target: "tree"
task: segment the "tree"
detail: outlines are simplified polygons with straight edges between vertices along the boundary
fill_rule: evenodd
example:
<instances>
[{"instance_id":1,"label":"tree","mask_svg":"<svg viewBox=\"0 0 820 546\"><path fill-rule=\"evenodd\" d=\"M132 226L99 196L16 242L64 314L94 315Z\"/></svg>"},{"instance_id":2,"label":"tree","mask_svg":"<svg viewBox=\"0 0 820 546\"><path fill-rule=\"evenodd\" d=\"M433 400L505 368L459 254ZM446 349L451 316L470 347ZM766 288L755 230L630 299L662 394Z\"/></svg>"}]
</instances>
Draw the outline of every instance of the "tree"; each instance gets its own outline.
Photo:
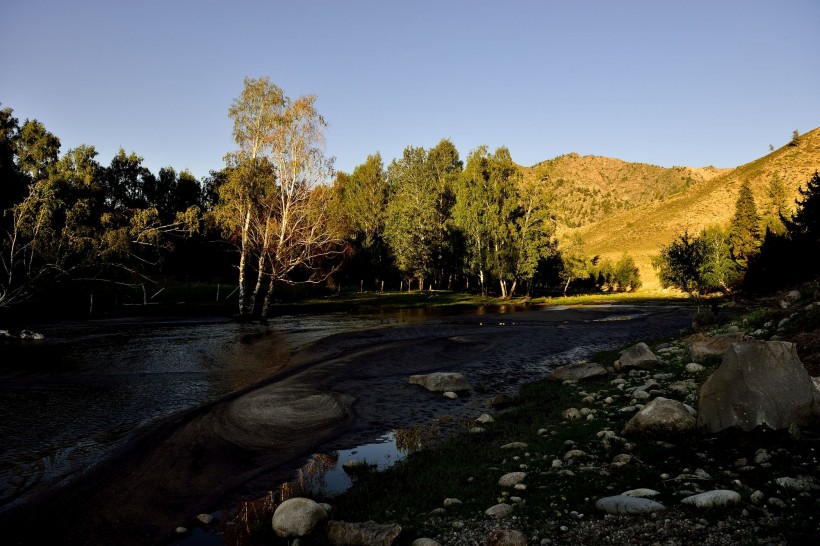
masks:
<instances>
[{"instance_id":1,"label":"tree","mask_svg":"<svg viewBox=\"0 0 820 546\"><path fill-rule=\"evenodd\" d=\"M704 292L705 284L702 275L705 249L703 240L689 235L686 229L683 234L678 235L670 244L661 247L659 254L653 259L652 264L657 271L661 286L665 288L674 287L695 296Z\"/></svg>"},{"instance_id":2,"label":"tree","mask_svg":"<svg viewBox=\"0 0 820 546\"><path fill-rule=\"evenodd\" d=\"M464 234L467 252L465 268L468 273L477 276L482 293L487 293L488 282L492 276L498 279L503 298L507 296L509 283L514 280L518 265L528 264L528 256L520 255L515 247L518 242L515 223L519 204L517 186L521 175L511 158L508 149L501 147L491 154L486 146L480 146L468 155L466 166L458 181L453 216L455 226Z\"/></svg>"},{"instance_id":3,"label":"tree","mask_svg":"<svg viewBox=\"0 0 820 546\"><path fill-rule=\"evenodd\" d=\"M639 270L635 264L634 260L631 256L624 254L613 267L612 278L612 283L616 285L619 291L637 290L641 285Z\"/></svg>"},{"instance_id":4,"label":"tree","mask_svg":"<svg viewBox=\"0 0 820 546\"><path fill-rule=\"evenodd\" d=\"M766 211L763 218L763 233L773 233L778 235L782 235L787 231L783 220L789 216L789 208L787 202L787 195L785 187L782 180L779 175L773 174L769 181L768 190L768 201Z\"/></svg>"},{"instance_id":5,"label":"tree","mask_svg":"<svg viewBox=\"0 0 820 546\"><path fill-rule=\"evenodd\" d=\"M576 234L568 240L563 249L559 244L558 250L559 250L563 267L560 275L563 282L564 282L563 295L566 296L569 285L573 280L584 278L588 273L590 264L584 250L584 243L579 234Z\"/></svg>"},{"instance_id":6,"label":"tree","mask_svg":"<svg viewBox=\"0 0 820 546\"><path fill-rule=\"evenodd\" d=\"M820 174L816 171L804 187L799 190L800 195L794 215L785 221L786 233L782 235L769 233L765 239L758 255L753 258L744 281L744 288L752 292L765 293L809 279L820 273Z\"/></svg>"},{"instance_id":7,"label":"tree","mask_svg":"<svg viewBox=\"0 0 820 546\"><path fill-rule=\"evenodd\" d=\"M423 286L423 280L435 271L435 257L443 242L438 224L437 204L438 200L435 183L429 172L427 162L427 154L423 148L409 146L404 150L402 158L394 160L388 168L388 179L390 187L390 199L386 209L385 226L385 237L395 257L397 266L407 279L409 288L410 279L417 278L420 290Z\"/></svg>"},{"instance_id":8,"label":"tree","mask_svg":"<svg viewBox=\"0 0 820 546\"><path fill-rule=\"evenodd\" d=\"M153 174L142 164L144 158L133 152L127 155L124 149L120 148L117 154L103 173L103 185L105 189L105 204L111 211L124 212L130 209L145 208L148 204L145 195L145 189L157 185Z\"/></svg>"},{"instance_id":9,"label":"tree","mask_svg":"<svg viewBox=\"0 0 820 546\"><path fill-rule=\"evenodd\" d=\"M699 270L703 290L712 291L716 290L729 294L740 280L741 274L737 264L731 257L728 235L719 225L706 227L701 233L699 239L702 243L702 261Z\"/></svg>"},{"instance_id":10,"label":"tree","mask_svg":"<svg viewBox=\"0 0 820 546\"><path fill-rule=\"evenodd\" d=\"M452 279L453 270L457 268L458 256L461 250L458 237L451 230L452 209L455 203L455 188L458 179L463 169L463 163L454 144L449 139L442 139L437 145L428 151L428 167L436 195L436 214L435 218L437 232L436 239L441 242L434 256L433 272L439 284L443 284L445 278Z\"/></svg>"},{"instance_id":11,"label":"tree","mask_svg":"<svg viewBox=\"0 0 820 546\"><path fill-rule=\"evenodd\" d=\"M799 132L796 128L793 132L792 136L792 140L790 141L790 145L793 146L797 146L799 143Z\"/></svg>"},{"instance_id":12,"label":"tree","mask_svg":"<svg viewBox=\"0 0 820 546\"><path fill-rule=\"evenodd\" d=\"M352 174L337 172L333 187L333 215L343 236L347 239L350 247L350 258L345 268L353 273L358 281L383 279L389 264L388 248L384 238L384 231L388 192L387 176L380 153L368 156L365 162L355 167Z\"/></svg>"},{"instance_id":13,"label":"tree","mask_svg":"<svg viewBox=\"0 0 820 546\"><path fill-rule=\"evenodd\" d=\"M540 262L556 252L554 237L556 223L551 210L552 197L544 180L537 179L527 182L518 181L518 206L514 214L514 220L512 224L513 236L512 242L514 260L513 265L513 283L509 291L510 298L515 295L516 286L520 283L526 283L528 294L531 290L532 282Z\"/></svg>"},{"instance_id":14,"label":"tree","mask_svg":"<svg viewBox=\"0 0 820 546\"><path fill-rule=\"evenodd\" d=\"M48 132L42 124L36 120L27 120L20 129L15 144L18 168L32 180L43 180L48 174L49 168L56 164L59 156L60 142L59 138Z\"/></svg>"},{"instance_id":15,"label":"tree","mask_svg":"<svg viewBox=\"0 0 820 546\"><path fill-rule=\"evenodd\" d=\"M0 214L25 197L28 179L21 169L16 160L17 154L17 142L19 138L20 128L11 108L5 107L0 110ZM4 221L0 215L0 226Z\"/></svg>"},{"instance_id":16,"label":"tree","mask_svg":"<svg viewBox=\"0 0 820 546\"><path fill-rule=\"evenodd\" d=\"M729 243L732 257L741 269L745 269L748 264L750 257L754 255L760 245L760 233L759 229L760 223L751 187L748 181L743 181L735 206L735 212L731 222L729 237Z\"/></svg>"},{"instance_id":17,"label":"tree","mask_svg":"<svg viewBox=\"0 0 820 546\"><path fill-rule=\"evenodd\" d=\"M220 205L214 210L220 221L237 239L240 253L239 268L239 315L244 318L252 314L267 283L261 313L263 319L268 316L276 284L280 282L322 282L330 273L319 269L319 263L340 252L339 242L328 228L328 201L326 193L314 191L318 186L326 183L331 175L333 159L324 157L323 148L325 121L315 108L316 96L304 96L292 101L267 77L256 79L245 78L242 92L229 109L229 114L234 123L233 135L238 149L225 157L230 170L227 183L220 186ZM254 291L250 295L248 274L252 255L256 256L256 279Z\"/></svg>"}]
</instances>

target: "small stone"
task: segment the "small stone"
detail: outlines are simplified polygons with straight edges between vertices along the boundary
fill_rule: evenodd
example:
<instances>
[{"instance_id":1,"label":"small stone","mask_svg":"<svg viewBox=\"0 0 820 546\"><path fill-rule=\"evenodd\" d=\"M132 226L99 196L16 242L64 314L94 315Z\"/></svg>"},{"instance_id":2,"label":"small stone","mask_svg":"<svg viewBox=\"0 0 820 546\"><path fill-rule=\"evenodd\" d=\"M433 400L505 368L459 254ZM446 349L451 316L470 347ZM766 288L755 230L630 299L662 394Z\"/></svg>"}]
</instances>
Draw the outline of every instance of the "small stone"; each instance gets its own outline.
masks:
<instances>
[{"instance_id":1,"label":"small stone","mask_svg":"<svg viewBox=\"0 0 820 546\"><path fill-rule=\"evenodd\" d=\"M450 391L448 391L443 393L443 396L449 399L456 399L458 398L458 394L455 394L457 393Z\"/></svg>"},{"instance_id":2,"label":"small stone","mask_svg":"<svg viewBox=\"0 0 820 546\"><path fill-rule=\"evenodd\" d=\"M498 485L502 487L512 487L521 482L525 479L527 474L523 472L512 472L502 476L499 480Z\"/></svg>"},{"instance_id":3,"label":"small stone","mask_svg":"<svg viewBox=\"0 0 820 546\"><path fill-rule=\"evenodd\" d=\"M477 422L484 424L491 423L495 421L495 419L491 416L490 415L485 413L476 419Z\"/></svg>"},{"instance_id":4,"label":"small stone","mask_svg":"<svg viewBox=\"0 0 820 546\"><path fill-rule=\"evenodd\" d=\"M469 429L469 432L474 434L478 434L486 432L486 429L482 427L473 427Z\"/></svg>"},{"instance_id":5,"label":"small stone","mask_svg":"<svg viewBox=\"0 0 820 546\"><path fill-rule=\"evenodd\" d=\"M538 428L537 435L539 435L540 436L545 434L549 431L547 429L543 428L539 429Z\"/></svg>"},{"instance_id":6,"label":"small stone","mask_svg":"<svg viewBox=\"0 0 820 546\"><path fill-rule=\"evenodd\" d=\"M446 498L443 503L444 507L448 507L462 504L461 500L457 498Z\"/></svg>"},{"instance_id":7,"label":"small stone","mask_svg":"<svg viewBox=\"0 0 820 546\"><path fill-rule=\"evenodd\" d=\"M692 374L704 372L705 368L703 365L696 363L693 362L686 365L685 370L688 373L692 373Z\"/></svg>"},{"instance_id":8,"label":"small stone","mask_svg":"<svg viewBox=\"0 0 820 546\"><path fill-rule=\"evenodd\" d=\"M513 510L512 506L505 503L501 503L493 506L489 508L485 511L485 515L496 519L500 519L508 517L512 514Z\"/></svg>"},{"instance_id":9,"label":"small stone","mask_svg":"<svg viewBox=\"0 0 820 546\"><path fill-rule=\"evenodd\" d=\"M528 444L523 442L513 442L503 445L502 445L500 449L524 449L528 447Z\"/></svg>"},{"instance_id":10,"label":"small stone","mask_svg":"<svg viewBox=\"0 0 820 546\"><path fill-rule=\"evenodd\" d=\"M758 504L762 503L765 497L763 492L759 490L755 490L750 496L750 501L754 504Z\"/></svg>"},{"instance_id":11,"label":"small stone","mask_svg":"<svg viewBox=\"0 0 820 546\"><path fill-rule=\"evenodd\" d=\"M196 516L196 519L200 522L205 525L209 525L213 520L214 519L212 515L210 514L205 513L201 513Z\"/></svg>"},{"instance_id":12,"label":"small stone","mask_svg":"<svg viewBox=\"0 0 820 546\"><path fill-rule=\"evenodd\" d=\"M729 490L714 490L690 496L681 500L682 503L692 505L699 508L709 508L725 506L732 504L738 504L741 500L741 495L735 491Z\"/></svg>"},{"instance_id":13,"label":"small stone","mask_svg":"<svg viewBox=\"0 0 820 546\"><path fill-rule=\"evenodd\" d=\"M664 505L655 501L649 499L629 496L625 495L616 495L599 499L595 504L596 508L609 514L618 515L622 515L641 514L662 511L666 509Z\"/></svg>"},{"instance_id":14,"label":"small stone","mask_svg":"<svg viewBox=\"0 0 820 546\"><path fill-rule=\"evenodd\" d=\"M652 489L644 488L639 488L626 491L622 494L627 496L641 498L651 498L660 495L660 492Z\"/></svg>"},{"instance_id":15,"label":"small stone","mask_svg":"<svg viewBox=\"0 0 820 546\"><path fill-rule=\"evenodd\" d=\"M185 527L183 526L179 526L175 528L175 533L178 535L183 535L188 533L188 529Z\"/></svg>"},{"instance_id":16,"label":"small stone","mask_svg":"<svg viewBox=\"0 0 820 546\"><path fill-rule=\"evenodd\" d=\"M569 408L563 411L562 416L565 421L570 421L580 419L581 415L579 410L576 408Z\"/></svg>"},{"instance_id":17,"label":"small stone","mask_svg":"<svg viewBox=\"0 0 820 546\"><path fill-rule=\"evenodd\" d=\"M775 497L770 497L767 502L769 506L773 506L772 507L781 509L786 508L786 504L782 499Z\"/></svg>"},{"instance_id":18,"label":"small stone","mask_svg":"<svg viewBox=\"0 0 820 546\"><path fill-rule=\"evenodd\" d=\"M521 483L514 485L514 489L519 491L523 491L527 489L527 485L522 483Z\"/></svg>"}]
</instances>

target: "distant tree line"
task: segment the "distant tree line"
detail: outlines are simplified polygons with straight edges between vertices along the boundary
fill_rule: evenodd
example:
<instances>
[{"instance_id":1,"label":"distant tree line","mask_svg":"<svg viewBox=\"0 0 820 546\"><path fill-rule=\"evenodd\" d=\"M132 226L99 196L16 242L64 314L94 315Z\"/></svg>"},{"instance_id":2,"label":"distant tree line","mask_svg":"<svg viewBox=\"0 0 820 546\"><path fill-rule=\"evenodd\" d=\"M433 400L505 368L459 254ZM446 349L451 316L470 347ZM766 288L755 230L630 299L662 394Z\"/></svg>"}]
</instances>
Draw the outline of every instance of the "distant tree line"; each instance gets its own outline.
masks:
<instances>
[{"instance_id":1,"label":"distant tree line","mask_svg":"<svg viewBox=\"0 0 820 546\"><path fill-rule=\"evenodd\" d=\"M267 316L278 295L290 285L312 285L328 294L344 284L370 290L393 289L453 289L506 297L544 292L635 290L640 285L639 272L628 255L616 263L585 255L582 241L574 239L558 244L553 197L545 180L525 180L506 148L477 147L462 161L453 143L445 139L431 149L409 146L386 167L377 152L349 173L333 171L333 160L323 153L325 121L316 110L313 95L292 100L266 78L246 79L243 92L229 108L236 148L225 156L225 166L198 181L190 172L164 167L155 174L144 166L142 157L121 149L107 165L100 163L95 147L83 144L60 155L60 140L36 120L18 121L9 107L0 108L0 310L34 303L99 312L126 301L144 303L167 283L225 283L222 298L235 296L240 317Z\"/></svg>"}]
</instances>

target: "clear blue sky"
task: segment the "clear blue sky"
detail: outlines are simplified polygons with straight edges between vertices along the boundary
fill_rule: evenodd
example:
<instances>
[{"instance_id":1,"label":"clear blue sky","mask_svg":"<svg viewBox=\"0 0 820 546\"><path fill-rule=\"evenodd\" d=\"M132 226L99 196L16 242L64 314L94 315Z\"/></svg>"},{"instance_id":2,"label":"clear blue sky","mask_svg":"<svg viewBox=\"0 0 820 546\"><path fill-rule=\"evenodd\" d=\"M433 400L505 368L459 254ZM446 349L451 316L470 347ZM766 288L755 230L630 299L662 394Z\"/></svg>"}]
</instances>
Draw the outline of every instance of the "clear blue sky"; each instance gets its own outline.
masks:
<instances>
[{"instance_id":1,"label":"clear blue sky","mask_svg":"<svg viewBox=\"0 0 820 546\"><path fill-rule=\"evenodd\" d=\"M319 110L329 123L326 150L340 170L349 171L378 150L387 164L408 145L430 147L443 138L451 139L464 159L477 145L508 146L515 161L527 166L571 151L663 165L734 167L754 159L787 142L795 128L802 133L820 126L820 0L556 1L235 1L0 0L0 102L21 120L35 117L62 140L62 153L80 144L95 145L105 166L121 147L142 156L153 172L164 166L190 170L198 178L223 165L222 156L233 148L228 108L241 91L244 77L267 76L291 97L315 93Z\"/></svg>"}]
</instances>

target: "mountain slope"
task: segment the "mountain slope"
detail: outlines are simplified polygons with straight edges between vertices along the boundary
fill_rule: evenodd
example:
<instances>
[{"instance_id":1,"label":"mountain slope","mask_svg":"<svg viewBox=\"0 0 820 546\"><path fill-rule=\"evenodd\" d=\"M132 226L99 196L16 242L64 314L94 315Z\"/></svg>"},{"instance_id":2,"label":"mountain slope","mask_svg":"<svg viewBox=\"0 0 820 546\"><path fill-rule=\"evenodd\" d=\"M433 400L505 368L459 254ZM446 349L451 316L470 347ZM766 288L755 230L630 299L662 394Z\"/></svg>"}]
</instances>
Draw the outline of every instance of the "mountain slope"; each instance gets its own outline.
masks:
<instances>
[{"instance_id":1,"label":"mountain slope","mask_svg":"<svg viewBox=\"0 0 820 546\"><path fill-rule=\"evenodd\" d=\"M788 202L793 204L798 195L798 188L805 185L815 170L820 170L820 127L801 136L796 145L788 144L763 157L715 177L695 183L683 191L612 214L601 220L576 229L567 229L560 231L563 237L577 232L583 238L588 254L616 259L624 253L632 255L640 269L645 288L658 288L657 279L651 265L651 257L657 255L661 246L670 242L685 229L694 234L710 224L728 225L734 211L734 207L742 182L746 180L750 182L759 212L768 204L768 187L772 176L780 176L788 194Z\"/></svg>"},{"instance_id":2,"label":"mountain slope","mask_svg":"<svg viewBox=\"0 0 820 546\"><path fill-rule=\"evenodd\" d=\"M650 203L687 190L693 186L725 173L729 169L678 167L666 168L649 164L628 162L612 158L596 156L581 156L576 153L569 153L530 167L521 167L525 180L543 180L554 195L554 208L559 225L572 228L582 226L602 220L614 213L630 209L645 203Z\"/></svg>"}]
</instances>

